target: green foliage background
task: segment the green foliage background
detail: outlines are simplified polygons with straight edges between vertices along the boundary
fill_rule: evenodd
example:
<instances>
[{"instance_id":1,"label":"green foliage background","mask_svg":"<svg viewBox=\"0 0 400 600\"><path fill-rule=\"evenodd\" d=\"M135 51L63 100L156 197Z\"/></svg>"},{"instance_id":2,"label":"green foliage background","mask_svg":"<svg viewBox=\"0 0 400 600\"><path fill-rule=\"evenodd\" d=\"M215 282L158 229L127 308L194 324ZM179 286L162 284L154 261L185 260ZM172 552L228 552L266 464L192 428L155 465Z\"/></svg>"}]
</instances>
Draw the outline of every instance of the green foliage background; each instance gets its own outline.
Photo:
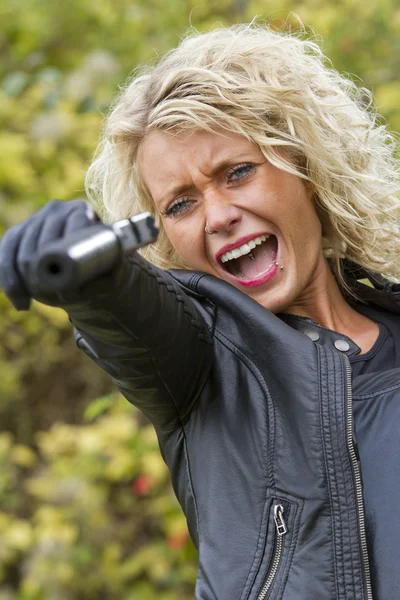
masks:
<instances>
[{"instance_id":1,"label":"green foliage background","mask_svg":"<svg viewBox=\"0 0 400 600\"><path fill-rule=\"evenodd\" d=\"M4 296L0 295L0 528L0 600L192 599L196 568L196 556L158 451L154 432L144 419L113 391L106 377L75 349L67 317L60 311L35 303L29 313L16 313ZM325 52L340 71L355 74L375 93L376 104L392 129L400 130L400 9L399 0L211 0L171 0L167 3L157 0L2 0L0 7L0 233L34 212L51 198L70 199L83 196L83 175L95 148L103 118L118 87L137 64L147 62L176 44L190 24L201 30L253 19L269 20L276 28L298 30L300 18L321 41Z\"/></svg>"}]
</instances>

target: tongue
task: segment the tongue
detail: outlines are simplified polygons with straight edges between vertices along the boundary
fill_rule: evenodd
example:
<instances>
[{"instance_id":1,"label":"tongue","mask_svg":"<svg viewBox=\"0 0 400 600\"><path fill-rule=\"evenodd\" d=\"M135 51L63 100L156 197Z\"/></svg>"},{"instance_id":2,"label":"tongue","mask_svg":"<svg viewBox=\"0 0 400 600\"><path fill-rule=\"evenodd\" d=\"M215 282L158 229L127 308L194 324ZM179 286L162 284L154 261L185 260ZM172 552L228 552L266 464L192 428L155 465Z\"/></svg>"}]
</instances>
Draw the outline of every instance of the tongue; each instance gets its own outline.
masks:
<instances>
[{"instance_id":1,"label":"tongue","mask_svg":"<svg viewBox=\"0 0 400 600\"><path fill-rule=\"evenodd\" d=\"M254 279L256 278L269 269L276 259L277 251L277 242L276 237L271 235L266 241L252 250L252 255L254 256L254 260L251 259L248 254L233 260L229 261L226 265L230 273L241 279Z\"/></svg>"}]
</instances>

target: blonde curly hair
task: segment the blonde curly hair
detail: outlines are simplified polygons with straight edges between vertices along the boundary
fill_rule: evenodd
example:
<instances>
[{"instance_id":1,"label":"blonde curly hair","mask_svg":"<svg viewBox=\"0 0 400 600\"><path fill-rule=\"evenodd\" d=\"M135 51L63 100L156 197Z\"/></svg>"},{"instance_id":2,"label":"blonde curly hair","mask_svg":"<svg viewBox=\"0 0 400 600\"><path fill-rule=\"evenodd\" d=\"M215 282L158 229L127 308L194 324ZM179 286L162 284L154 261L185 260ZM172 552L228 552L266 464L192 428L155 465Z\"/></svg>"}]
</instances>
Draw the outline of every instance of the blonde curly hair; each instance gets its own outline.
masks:
<instances>
[{"instance_id":1,"label":"blonde curly hair","mask_svg":"<svg viewBox=\"0 0 400 600\"><path fill-rule=\"evenodd\" d=\"M330 257L335 274L343 284L339 261L344 257L392 280L400 279L398 244L400 211L398 162L395 156L396 140L377 119L371 107L371 94L331 68L317 43L300 35L276 32L266 25L249 24L218 29L206 34L191 31L176 49L171 50L154 66L143 67L135 72L117 99L106 121L103 138L86 178L86 193L106 222L113 222L145 210L154 214L154 205L141 177L138 158L140 147L146 135L154 129L175 133L200 130L238 133L258 145L267 159L275 166L312 183L316 204L323 228L323 243L325 255ZM160 268L189 268L172 247L156 214L161 233L157 243L144 249L143 255Z\"/></svg>"}]
</instances>

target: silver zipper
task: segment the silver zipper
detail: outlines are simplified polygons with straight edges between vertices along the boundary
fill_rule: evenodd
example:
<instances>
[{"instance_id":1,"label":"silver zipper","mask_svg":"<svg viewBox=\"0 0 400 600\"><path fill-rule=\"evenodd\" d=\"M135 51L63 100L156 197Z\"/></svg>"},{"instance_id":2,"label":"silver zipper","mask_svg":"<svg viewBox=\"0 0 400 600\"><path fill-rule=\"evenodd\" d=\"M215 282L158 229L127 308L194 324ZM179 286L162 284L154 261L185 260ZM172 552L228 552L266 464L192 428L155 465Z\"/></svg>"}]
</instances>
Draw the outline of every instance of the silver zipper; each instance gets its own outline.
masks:
<instances>
[{"instance_id":1,"label":"silver zipper","mask_svg":"<svg viewBox=\"0 0 400 600\"><path fill-rule=\"evenodd\" d=\"M367 598L366 600L373 600L371 582L369 561L367 548L365 526L365 520L361 479L361 475L358 461L353 441L353 414L352 397L351 374L351 367L346 356L346 363L347 389L347 443L353 469L356 489L356 493L357 509L359 525L362 560L364 569Z\"/></svg>"},{"instance_id":2,"label":"silver zipper","mask_svg":"<svg viewBox=\"0 0 400 600\"><path fill-rule=\"evenodd\" d=\"M275 544L272 562L267 578L262 588L257 600L265 600L266 597L270 589L278 570L282 555L283 543L283 537L287 532L287 528L285 520L283 516L284 508L281 504L276 504L274 507L274 519L276 530Z\"/></svg>"}]
</instances>

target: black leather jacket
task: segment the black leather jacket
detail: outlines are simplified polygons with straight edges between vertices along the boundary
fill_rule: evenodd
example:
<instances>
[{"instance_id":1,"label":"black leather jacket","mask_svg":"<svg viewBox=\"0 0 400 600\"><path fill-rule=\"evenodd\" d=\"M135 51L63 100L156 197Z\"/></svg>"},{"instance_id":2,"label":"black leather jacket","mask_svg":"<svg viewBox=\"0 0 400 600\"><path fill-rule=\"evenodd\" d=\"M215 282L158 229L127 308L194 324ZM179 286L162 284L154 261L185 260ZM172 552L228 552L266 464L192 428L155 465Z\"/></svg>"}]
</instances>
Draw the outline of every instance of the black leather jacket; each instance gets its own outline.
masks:
<instances>
[{"instance_id":1,"label":"black leather jacket","mask_svg":"<svg viewBox=\"0 0 400 600\"><path fill-rule=\"evenodd\" d=\"M78 345L110 375L123 394L149 417L156 429L161 451L171 473L174 489L185 513L192 538L200 553L196 600L370 600L372 596L365 539L363 501L357 450L353 441L351 372L347 356L334 348L313 341L227 283L208 275L187 271L160 271L137 255L121 269L112 294L99 295L94 302L70 309ZM362 292L368 299L400 313L398 287L376 280L380 292L360 285Z\"/></svg>"}]
</instances>

